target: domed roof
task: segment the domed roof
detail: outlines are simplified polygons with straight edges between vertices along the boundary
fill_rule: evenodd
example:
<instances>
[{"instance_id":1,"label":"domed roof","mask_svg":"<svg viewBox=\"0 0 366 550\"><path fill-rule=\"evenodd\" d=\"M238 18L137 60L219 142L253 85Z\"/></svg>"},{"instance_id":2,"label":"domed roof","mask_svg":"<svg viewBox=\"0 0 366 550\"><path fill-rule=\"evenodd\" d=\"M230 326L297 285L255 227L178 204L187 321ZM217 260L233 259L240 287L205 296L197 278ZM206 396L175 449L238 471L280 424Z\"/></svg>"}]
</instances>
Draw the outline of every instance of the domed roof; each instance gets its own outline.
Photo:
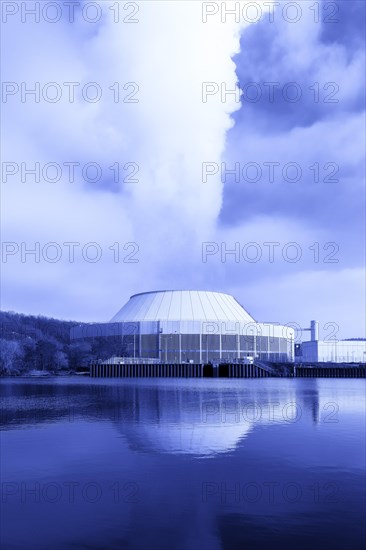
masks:
<instances>
[{"instance_id":1,"label":"domed roof","mask_svg":"<svg viewBox=\"0 0 366 550\"><path fill-rule=\"evenodd\" d=\"M147 292L133 295L117 314L112 318L111 322L163 321L229 321L249 323L255 321L243 307L230 295L218 292L204 291L174 290Z\"/></svg>"}]
</instances>

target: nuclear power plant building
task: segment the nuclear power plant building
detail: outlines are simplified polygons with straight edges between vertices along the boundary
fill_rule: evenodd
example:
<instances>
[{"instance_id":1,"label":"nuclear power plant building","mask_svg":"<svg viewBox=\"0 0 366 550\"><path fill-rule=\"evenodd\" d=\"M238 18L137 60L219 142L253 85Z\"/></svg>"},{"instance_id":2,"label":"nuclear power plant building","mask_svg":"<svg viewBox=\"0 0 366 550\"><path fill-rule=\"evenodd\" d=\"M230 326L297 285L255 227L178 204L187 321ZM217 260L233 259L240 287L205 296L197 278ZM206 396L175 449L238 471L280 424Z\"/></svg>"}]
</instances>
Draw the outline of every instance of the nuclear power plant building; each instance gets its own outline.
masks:
<instances>
[{"instance_id":1,"label":"nuclear power plant building","mask_svg":"<svg viewBox=\"0 0 366 550\"><path fill-rule=\"evenodd\" d=\"M270 323L258 323L233 296L224 293L207 291L165 290L134 294L129 300L108 323L77 326L72 329L71 337L76 340L94 337L112 337L120 343L120 350L117 355L127 357L140 358L144 361L151 360L162 363L207 363L251 361L255 359L272 362L294 362L294 328Z\"/></svg>"}]
</instances>

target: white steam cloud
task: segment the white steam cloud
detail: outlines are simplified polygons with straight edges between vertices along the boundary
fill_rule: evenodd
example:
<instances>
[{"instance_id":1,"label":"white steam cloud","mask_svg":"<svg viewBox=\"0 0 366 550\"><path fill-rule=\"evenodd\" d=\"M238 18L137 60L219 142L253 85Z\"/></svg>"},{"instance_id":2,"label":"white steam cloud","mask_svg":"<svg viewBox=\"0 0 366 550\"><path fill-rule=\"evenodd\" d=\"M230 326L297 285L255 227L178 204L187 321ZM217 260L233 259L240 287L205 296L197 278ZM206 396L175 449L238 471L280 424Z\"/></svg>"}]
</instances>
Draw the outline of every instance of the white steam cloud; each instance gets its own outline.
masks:
<instances>
[{"instance_id":1,"label":"white steam cloud","mask_svg":"<svg viewBox=\"0 0 366 550\"><path fill-rule=\"evenodd\" d=\"M9 138L3 153L3 160L32 167L38 161L41 167L48 163L97 162L103 169L103 179L96 184L84 182L77 167L74 183L68 180L69 169L64 168L60 182L34 181L30 174L21 182L21 171L3 184L3 200L6 205L3 215L4 241L20 243L49 242L98 242L104 250L101 262L90 264L77 255L72 264L65 253L58 263L34 262L30 255L22 266L18 256L10 257L4 271L4 283L9 284L4 307L69 317L84 311L85 317L106 318L114 312L116 292L122 299L132 292L152 287L199 286L205 279L201 257L201 243L213 234L221 206L222 186L219 175L204 184L201 177L203 161L220 162L224 148L226 132L232 125L231 115L240 105L232 93L223 102L219 93L206 102L202 101L202 87L205 82L225 83L228 90L235 90L237 80L232 56L239 51L240 34L246 23L229 16L222 22L220 16L210 16L203 22L204 1L173 1L137 2L138 12L130 16L136 23L114 23L116 2L100 2L104 17L95 25L82 19L82 10L76 10L74 23L62 20L54 25L42 20L35 24L30 16L22 23L19 14L9 16L4 31L8 48L3 77L6 82L24 83L28 89L40 82L41 99L38 104L30 94L24 103L20 101L20 91L7 97L5 123ZM139 245L138 264L114 263L109 247L115 243L135 242ZM91 103L84 100L80 92L89 82L96 82L103 92L100 102ZM49 82L56 82L62 89L62 99L54 103L42 99L42 88ZM121 167L132 164L116 183L111 167L117 161ZM97 312L91 298L96 294L104 304ZM139 172L130 177L139 181L120 182L125 176L134 172L134 166ZM182 267L190 265L190 279L182 276ZM120 2L120 20L130 14ZM49 295L60 295L60 303L50 303ZM75 102L69 101L71 87L75 93ZM121 100L129 97L139 102L126 103ZM80 86L72 87L69 82L79 82ZM136 83L124 89L124 83ZM118 88L119 102L114 102ZM215 10L221 3L212 3Z\"/></svg>"}]
</instances>

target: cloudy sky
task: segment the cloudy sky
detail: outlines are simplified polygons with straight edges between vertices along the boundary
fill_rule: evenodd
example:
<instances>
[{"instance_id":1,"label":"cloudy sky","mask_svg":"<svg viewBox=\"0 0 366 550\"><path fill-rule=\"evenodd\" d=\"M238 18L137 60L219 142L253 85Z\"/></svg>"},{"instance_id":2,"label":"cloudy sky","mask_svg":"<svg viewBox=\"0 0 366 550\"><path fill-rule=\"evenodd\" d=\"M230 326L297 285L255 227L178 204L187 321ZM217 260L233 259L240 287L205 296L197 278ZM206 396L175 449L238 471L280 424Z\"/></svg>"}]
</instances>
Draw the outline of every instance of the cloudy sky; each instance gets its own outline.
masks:
<instances>
[{"instance_id":1,"label":"cloudy sky","mask_svg":"<svg viewBox=\"0 0 366 550\"><path fill-rule=\"evenodd\" d=\"M2 124L2 309L83 321L108 321L133 293L162 289L206 289L232 293L257 320L308 325L311 318L320 320L321 337L363 337L365 329L364 261L365 137L364 70L365 2L356 0L328 2L226 2L203 2L199 0L59 2L2 2L3 49Z\"/></svg>"}]
</instances>

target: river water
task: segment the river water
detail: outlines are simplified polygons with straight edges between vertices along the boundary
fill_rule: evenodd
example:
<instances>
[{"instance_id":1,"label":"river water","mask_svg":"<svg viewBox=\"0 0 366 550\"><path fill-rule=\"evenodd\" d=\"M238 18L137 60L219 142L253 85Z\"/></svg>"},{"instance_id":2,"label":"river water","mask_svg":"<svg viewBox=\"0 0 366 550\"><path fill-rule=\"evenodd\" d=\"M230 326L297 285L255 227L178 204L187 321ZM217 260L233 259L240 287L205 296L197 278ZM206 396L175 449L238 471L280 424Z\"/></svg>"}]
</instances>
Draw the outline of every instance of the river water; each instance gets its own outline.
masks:
<instances>
[{"instance_id":1,"label":"river water","mask_svg":"<svg viewBox=\"0 0 366 550\"><path fill-rule=\"evenodd\" d=\"M2 493L1 536L2 549L43 550L231 550L274 549L291 550L363 548L365 543L365 381L350 379L306 379L176 380L60 378L41 379L2 379L1 384L2 417L1 456L1 489Z\"/></svg>"}]
</instances>

